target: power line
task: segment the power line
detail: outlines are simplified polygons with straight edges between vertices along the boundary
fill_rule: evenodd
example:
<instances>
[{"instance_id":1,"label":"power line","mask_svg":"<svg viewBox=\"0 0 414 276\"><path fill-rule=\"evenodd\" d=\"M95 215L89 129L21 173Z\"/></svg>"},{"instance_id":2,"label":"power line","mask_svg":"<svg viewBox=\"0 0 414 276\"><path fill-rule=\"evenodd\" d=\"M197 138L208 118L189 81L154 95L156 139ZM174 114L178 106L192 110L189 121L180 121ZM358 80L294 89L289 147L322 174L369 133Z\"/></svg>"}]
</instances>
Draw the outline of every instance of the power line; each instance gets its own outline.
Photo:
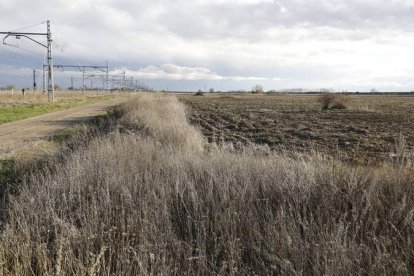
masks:
<instances>
[{"instance_id":1,"label":"power line","mask_svg":"<svg viewBox=\"0 0 414 276\"><path fill-rule=\"evenodd\" d=\"M99 73L104 73L107 80L109 79L109 63L107 60L106 65L107 66L87 65L65 65L61 64L53 65L54 68L63 69L67 68L74 69L78 69L81 73L82 71L82 89L85 93L86 87L85 80L88 78L99 76L93 73L88 73L87 70L91 69L97 71L101 72ZM106 88L108 91L109 89L108 84Z\"/></svg>"},{"instance_id":2,"label":"power line","mask_svg":"<svg viewBox=\"0 0 414 276\"><path fill-rule=\"evenodd\" d=\"M41 21L43 22L32 24L34 25L31 25L17 29L12 31L13 32L21 31L24 30L35 27L41 25L46 24L44 23L48 23L45 21Z\"/></svg>"},{"instance_id":3,"label":"power line","mask_svg":"<svg viewBox=\"0 0 414 276\"><path fill-rule=\"evenodd\" d=\"M54 102L54 94L53 71L52 48L52 38L50 26L50 20L46 21L47 25L47 33L33 32L18 32L14 31L4 32L0 32L0 34L6 35L3 39L3 44L8 45L5 40L10 37L14 37L17 39L25 38L47 49L47 76L48 92L48 96L49 102ZM47 39L47 43L45 44L37 40L37 36L45 36ZM23 28L20 28L23 29L31 28L33 26L30 26Z\"/></svg>"}]
</instances>

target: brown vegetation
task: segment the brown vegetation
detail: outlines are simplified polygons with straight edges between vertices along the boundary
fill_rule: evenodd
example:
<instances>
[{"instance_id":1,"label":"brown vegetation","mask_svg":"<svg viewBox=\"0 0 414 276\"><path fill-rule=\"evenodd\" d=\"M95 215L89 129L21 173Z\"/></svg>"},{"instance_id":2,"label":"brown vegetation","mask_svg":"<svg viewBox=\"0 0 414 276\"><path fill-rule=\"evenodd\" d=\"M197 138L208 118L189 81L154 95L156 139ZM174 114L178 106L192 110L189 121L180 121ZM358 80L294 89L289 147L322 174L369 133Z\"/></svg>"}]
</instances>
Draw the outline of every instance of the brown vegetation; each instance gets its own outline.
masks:
<instances>
[{"instance_id":1,"label":"brown vegetation","mask_svg":"<svg viewBox=\"0 0 414 276\"><path fill-rule=\"evenodd\" d=\"M21 92L15 91L13 94L9 91L0 91L0 108L14 107L25 106L36 104L44 104L48 103L48 98L47 93L35 92L27 90L24 97ZM96 91L85 93L79 92L57 91L55 94L55 98L56 102L69 102L75 100L90 100L108 97L111 94L107 92L100 92Z\"/></svg>"},{"instance_id":2,"label":"brown vegetation","mask_svg":"<svg viewBox=\"0 0 414 276\"><path fill-rule=\"evenodd\" d=\"M77 146L75 150L49 169L33 174L24 181L20 190L10 201L0 240L0 274L73 274L77 275L198 274L284 274L289 275L410 274L414 272L413 254L414 210L413 170L403 165L378 168L353 167L319 156L307 156L295 154L293 158L258 147L247 147L238 152L205 144L201 135L187 123L184 106L172 97L145 95L123 107L120 111L123 115L115 132L103 137L97 137L83 146Z\"/></svg>"},{"instance_id":3,"label":"brown vegetation","mask_svg":"<svg viewBox=\"0 0 414 276\"><path fill-rule=\"evenodd\" d=\"M335 109L347 109L347 100L345 96L337 94L331 93L326 93L322 95L321 94L319 101L321 102L322 106L322 110Z\"/></svg>"},{"instance_id":4,"label":"brown vegetation","mask_svg":"<svg viewBox=\"0 0 414 276\"><path fill-rule=\"evenodd\" d=\"M196 96L204 96L204 93L199 91L200 92L197 92L193 95Z\"/></svg>"}]
</instances>

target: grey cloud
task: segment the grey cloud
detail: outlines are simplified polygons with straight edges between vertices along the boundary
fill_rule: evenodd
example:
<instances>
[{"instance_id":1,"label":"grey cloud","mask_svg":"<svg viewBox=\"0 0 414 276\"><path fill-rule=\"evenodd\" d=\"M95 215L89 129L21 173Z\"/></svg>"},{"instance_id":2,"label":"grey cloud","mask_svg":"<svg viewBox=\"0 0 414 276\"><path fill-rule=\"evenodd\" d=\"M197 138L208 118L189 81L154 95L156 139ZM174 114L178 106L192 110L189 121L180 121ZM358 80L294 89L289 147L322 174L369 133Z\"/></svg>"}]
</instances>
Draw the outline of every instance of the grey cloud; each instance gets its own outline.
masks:
<instances>
[{"instance_id":1,"label":"grey cloud","mask_svg":"<svg viewBox=\"0 0 414 276\"><path fill-rule=\"evenodd\" d=\"M341 80L341 75L351 75L355 72L361 72L371 65L372 70L380 70L376 58L370 49L378 49L378 59L382 60L389 51L395 54L402 66L406 64L408 49L402 49L404 54L398 55L400 44L411 43L409 38L414 27L414 2L401 0L386 1L382 0L333 0L329 1L315 0L192 0L138 0L60 0L52 1L2 0L0 12L0 25L3 31L50 19L55 43L54 47L55 61L64 63L96 63L108 59L114 67L126 67L130 70L148 74L160 74L182 80L212 79L226 83L240 79L254 81L270 81L274 78L283 78L282 82L273 85L289 85L288 79L298 82L293 86L324 84ZM0 66L35 67L42 60L38 56L5 48L0 45ZM371 56L362 64L358 64L360 57ZM16 59L9 57L12 52ZM34 28L43 30L44 26ZM33 48L29 45L26 50ZM388 60L382 63L387 65Z\"/></svg>"},{"instance_id":2,"label":"grey cloud","mask_svg":"<svg viewBox=\"0 0 414 276\"><path fill-rule=\"evenodd\" d=\"M325 1L315 0L306 1L298 0L280 0L282 1L266 2L249 5L238 5L222 2L218 4L213 1L209 4L199 5L192 5L185 1L177 1L166 3L167 9L158 19L171 32L186 38L201 39L226 39L230 38L250 40L266 39L264 32L275 27L286 28L293 28L298 26L327 27L357 32L383 28L392 29L405 29L409 31L413 30L414 3L402 0L391 1L357 0L350 0L346 1L340 0ZM360 39L359 35L349 33L348 39ZM365 32L366 36L371 34Z\"/></svg>"},{"instance_id":3,"label":"grey cloud","mask_svg":"<svg viewBox=\"0 0 414 276\"><path fill-rule=\"evenodd\" d=\"M141 79L152 80L205 80L222 81L226 80L237 81L265 81L272 80L277 81L281 79L277 77L267 78L268 77L247 76L221 75L207 68L199 67L195 67L181 66L174 64L164 64L160 66L156 66L152 65L141 68L137 70L133 70L126 68L121 68L111 73L118 74L124 71L130 75Z\"/></svg>"}]
</instances>

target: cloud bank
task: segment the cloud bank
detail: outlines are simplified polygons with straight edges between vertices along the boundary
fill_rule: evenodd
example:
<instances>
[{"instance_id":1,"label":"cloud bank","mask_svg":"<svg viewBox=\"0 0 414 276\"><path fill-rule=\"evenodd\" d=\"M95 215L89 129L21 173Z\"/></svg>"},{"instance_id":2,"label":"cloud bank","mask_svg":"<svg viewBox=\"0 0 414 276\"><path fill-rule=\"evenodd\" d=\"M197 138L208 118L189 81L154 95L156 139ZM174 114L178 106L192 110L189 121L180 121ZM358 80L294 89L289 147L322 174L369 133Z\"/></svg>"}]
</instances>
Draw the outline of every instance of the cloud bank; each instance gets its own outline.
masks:
<instances>
[{"instance_id":1,"label":"cloud bank","mask_svg":"<svg viewBox=\"0 0 414 276\"><path fill-rule=\"evenodd\" d=\"M199 80L210 80L221 89L249 88L253 83L261 83L268 89L299 87L311 88L326 87L360 90L369 90L374 87L381 90L412 90L414 67L411 61L414 57L412 49L414 45L414 2L403 0L334 0L330 1L318 0L194 0L158 1L142 0L63 0L51 1L3 0L0 12L0 27L6 31L51 19L56 62L75 64L97 63L109 60L113 70L126 70L138 78L147 79L157 86L156 80L171 80L194 83L194 89L200 85ZM21 49L0 46L0 67L7 68L13 66L17 68L36 67L41 63L43 50L20 40ZM0 83L7 83L7 73L2 73ZM41 25L27 30L44 30L45 26Z\"/></svg>"},{"instance_id":2,"label":"cloud bank","mask_svg":"<svg viewBox=\"0 0 414 276\"><path fill-rule=\"evenodd\" d=\"M211 71L210 69L201 67L192 67L182 66L171 64L164 64L159 67L151 65L137 70L131 70L127 68L123 68L113 71L112 70L112 74L118 75L125 71L127 75L129 75L139 79L148 80L193 80L191 81L200 80L212 80L217 81L221 80L242 81L259 81L280 80L277 78L271 78L248 76L223 76Z\"/></svg>"}]
</instances>

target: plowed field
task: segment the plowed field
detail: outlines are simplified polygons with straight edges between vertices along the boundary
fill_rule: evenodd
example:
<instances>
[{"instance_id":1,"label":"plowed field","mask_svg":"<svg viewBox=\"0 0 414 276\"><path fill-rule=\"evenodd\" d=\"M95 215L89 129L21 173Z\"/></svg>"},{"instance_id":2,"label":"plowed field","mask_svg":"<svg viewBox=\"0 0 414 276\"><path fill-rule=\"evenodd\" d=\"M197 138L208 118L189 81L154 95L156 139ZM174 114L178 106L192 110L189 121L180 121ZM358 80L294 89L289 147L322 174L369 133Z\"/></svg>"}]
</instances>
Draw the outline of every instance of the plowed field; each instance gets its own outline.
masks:
<instances>
[{"instance_id":1,"label":"plowed field","mask_svg":"<svg viewBox=\"0 0 414 276\"><path fill-rule=\"evenodd\" d=\"M204 96L180 95L179 97L188 107L188 114L190 122L199 127L209 142L215 142L219 144L226 142L231 143L235 146L252 143L269 146L273 150L284 150L304 152L316 151L322 153L335 156L348 161L356 161L366 163L375 163L385 161L391 161L398 157L402 149L407 153L412 152L414 145L414 97L390 96L346 96L347 109L322 111L318 95L278 95L204 94Z\"/></svg>"}]
</instances>

